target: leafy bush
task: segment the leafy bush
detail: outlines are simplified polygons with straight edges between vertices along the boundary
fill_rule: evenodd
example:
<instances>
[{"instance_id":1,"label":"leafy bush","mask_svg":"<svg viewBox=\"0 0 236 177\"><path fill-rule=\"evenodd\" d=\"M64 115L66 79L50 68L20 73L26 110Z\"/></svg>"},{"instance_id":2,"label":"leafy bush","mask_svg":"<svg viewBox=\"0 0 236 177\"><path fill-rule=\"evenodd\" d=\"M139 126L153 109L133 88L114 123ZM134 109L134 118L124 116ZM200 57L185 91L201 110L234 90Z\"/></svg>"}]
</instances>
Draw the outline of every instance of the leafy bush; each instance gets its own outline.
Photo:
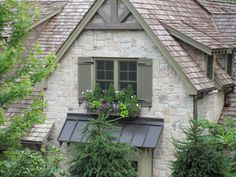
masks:
<instances>
[{"instance_id":1,"label":"leafy bush","mask_svg":"<svg viewBox=\"0 0 236 177\"><path fill-rule=\"evenodd\" d=\"M138 101L136 96L135 96L131 85L128 85L127 89L123 89L122 91L115 91L113 83L109 85L109 89L106 91L102 91L99 85L100 84L96 84L94 91L88 90L83 94L85 94L86 106L89 111L110 112L117 114L122 117L138 117L140 113L140 106L138 105Z\"/></svg>"},{"instance_id":2,"label":"leafy bush","mask_svg":"<svg viewBox=\"0 0 236 177\"><path fill-rule=\"evenodd\" d=\"M6 160L5 158L1 159L0 164L0 176L7 177L53 177L55 173L61 173L63 172L59 170L58 166L61 159L58 155L59 151L54 148L50 152L50 156L42 156L41 152L35 151L29 150L29 149L13 151L8 151L6 155L5 153Z\"/></svg>"}]
</instances>

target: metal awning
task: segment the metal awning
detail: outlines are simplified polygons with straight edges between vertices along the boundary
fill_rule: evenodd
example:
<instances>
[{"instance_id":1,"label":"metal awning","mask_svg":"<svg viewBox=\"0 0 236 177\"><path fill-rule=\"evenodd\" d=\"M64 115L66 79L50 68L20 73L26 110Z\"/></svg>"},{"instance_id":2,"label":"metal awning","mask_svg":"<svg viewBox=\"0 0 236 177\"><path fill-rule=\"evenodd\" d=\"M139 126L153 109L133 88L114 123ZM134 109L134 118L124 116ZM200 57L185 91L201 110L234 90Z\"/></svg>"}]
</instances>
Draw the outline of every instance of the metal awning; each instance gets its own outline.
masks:
<instances>
[{"instance_id":1,"label":"metal awning","mask_svg":"<svg viewBox=\"0 0 236 177\"><path fill-rule=\"evenodd\" d=\"M154 148L156 147L162 131L163 127L163 119L152 118L148 118L138 117L140 118L135 118L125 119L119 120L118 124L116 126L115 130L113 130L113 135L118 138L116 138L117 142L124 142L129 144L132 146L142 148ZM96 117L95 115L79 114L68 114L67 118L61 131L59 135L58 140L60 143L67 142L67 143L74 142L80 142L82 139L82 134L83 130L87 125L89 120Z\"/></svg>"}]
</instances>

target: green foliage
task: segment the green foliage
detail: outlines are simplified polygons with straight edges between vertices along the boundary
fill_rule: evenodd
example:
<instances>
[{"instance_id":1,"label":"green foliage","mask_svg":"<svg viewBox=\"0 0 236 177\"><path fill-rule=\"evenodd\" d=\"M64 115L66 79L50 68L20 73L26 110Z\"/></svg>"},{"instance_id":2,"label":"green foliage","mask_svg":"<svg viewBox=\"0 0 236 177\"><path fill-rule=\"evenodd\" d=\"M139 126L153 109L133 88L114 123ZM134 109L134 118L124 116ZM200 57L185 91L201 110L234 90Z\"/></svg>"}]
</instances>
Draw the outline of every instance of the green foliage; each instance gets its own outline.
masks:
<instances>
[{"instance_id":1,"label":"green foliage","mask_svg":"<svg viewBox=\"0 0 236 177\"><path fill-rule=\"evenodd\" d=\"M110 84L108 90L107 90L105 95L104 96L104 101L107 102L111 102L116 101L116 96L114 86L113 84Z\"/></svg>"},{"instance_id":2,"label":"green foliage","mask_svg":"<svg viewBox=\"0 0 236 177\"><path fill-rule=\"evenodd\" d=\"M69 170L72 176L87 177L133 177L137 176L135 170L132 166L130 160L127 158L135 155L135 151L127 144L114 141L115 137L111 133L112 130L114 130L113 123L107 120L108 116L106 114L102 114L96 119L92 119L88 125L85 129L83 133L83 140L81 143L75 144L72 154L73 158L71 166Z\"/></svg>"},{"instance_id":3,"label":"green foliage","mask_svg":"<svg viewBox=\"0 0 236 177\"><path fill-rule=\"evenodd\" d=\"M55 173L56 174L62 173L58 167L60 159L60 153L56 148L52 147L50 151L43 151L45 154L45 152L51 155L42 155L42 152L30 150L29 149L21 150L16 150L18 151L12 150L7 152L0 162L0 176L7 177L53 177ZM7 160L3 158L5 158L6 156Z\"/></svg>"},{"instance_id":4,"label":"green foliage","mask_svg":"<svg viewBox=\"0 0 236 177\"><path fill-rule=\"evenodd\" d=\"M211 135L204 133L204 129L201 122L197 120L190 120L190 127L182 130L186 136L186 141L180 141L173 138L173 143L176 149L176 153L175 154L176 160L172 162L172 166L171 166L173 173L172 172L173 177L224 177L228 176L229 169L228 167L229 163L227 158L224 155L215 141L214 142Z\"/></svg>"},{"instance_id":5,"label":"green foliage","mask_svg":"<svg viewBox=\"0 0 236 177\"><path fill-rule=\"evenodd\" d=\"M215 143L224 154L227 155L228 160L229 164L230 171L229 176L231 177L235 177L236 175L236 119L234 118L227 118L229 119L225 119L224 124L222 125L216 123L210 122L207 120L202 121L202 125L203 127L208 129L211 136L211 140Z\"/></svg>"},{"instance_id":6,"label":"green foliage","mask_svg":"<svg viewBox=\"0 0 236 177\"><path fill-rule=\"evenodd\" d=\"M30 49L26 49L23 43L33 22L32 16L37 19L39 12L36 6L32 2L26 1L5 0L5 2L0 4L0 50L1 48L0 58L0 125L4 124L6 119L4 112L10 104L18 100L24 99L32 93L35 83L39 82L53 72L56 66L55 59L56 58L54 54L50 54L43 58L39 58L39 56L42 52L38 44L32 45ZM11 118L11 124L6 128L0 128L0 144L1 148L8 148L19 145L20 139L24 132L30 128L35 124L43 123L45 119L43 112L45 105L41 99L34 100L32 107L24 111L22 115L18 115ZM3 32L8 27L12 27L12 32L7 43L2 36Z\"/></svg>"},{"instance_id":7,"label":"green foliage","mask_svg":"<svg viewBox=\"0 0 236 177\"><path fill-rule=\"evenodd\" d=\"M106 91L102 91L98 83L96 86L94 90L92 91L89 90L85 92L85 96L86 104L87 109L93 111L106 112L110 112L118 114L122 117L138 117L140 113L140 106L138 105L138 101L135 95L131 86L132 85L128 85L127 89L123 89L122 91L115 91L113 83L109 85L109 89Z\"/></svg>"},{"instance_id":8,"label":"green foliage","mask_svg":"<svg viewBox=\"0 0 236 177\"><path fill-rule=\"evenodd\" d=\"M32 93L35 83L41 81L51 73L52 73L56 66L55 61L56 58L54 54L48 54L45 58L39 57L42 52L37 44L35 44L28 48L24 48L24 42L33 23L33 17L35 21L39 15L39 10L31 1L4 0L6 1L0 3L0 84L0 125L3 125L9 117L5 117L5 111L10 104L16 101L21 100L27 97ZM32 151L28 149L24 150L21 149L20 142L21 138L25 132L29 130L33 125L43 123L45 119L43 111L46 105L41 98L36 98L31 106L18 115L11 117L10 124L4 128L0 128L0 176L7 177L51 177L58 170L57 166L60 159L57 153L53 161L50 155L46 157L39 152ZM10 37L6 40L2 34L7 27L12 29ZM51 151L46 153L53 153Z\"/></svg>"}]
</instances>

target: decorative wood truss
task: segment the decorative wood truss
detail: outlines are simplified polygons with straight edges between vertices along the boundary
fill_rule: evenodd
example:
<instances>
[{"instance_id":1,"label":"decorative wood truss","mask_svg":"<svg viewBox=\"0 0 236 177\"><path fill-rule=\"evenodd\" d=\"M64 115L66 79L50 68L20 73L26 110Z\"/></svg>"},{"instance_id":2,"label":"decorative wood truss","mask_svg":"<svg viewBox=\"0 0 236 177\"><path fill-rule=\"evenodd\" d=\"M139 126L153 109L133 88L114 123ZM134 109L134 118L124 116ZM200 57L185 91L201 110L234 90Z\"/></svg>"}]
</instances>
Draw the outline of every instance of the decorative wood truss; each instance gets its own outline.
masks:
<instances>
[{"instance_id":1,"label":"decorative wood truss","mask_svg":"<svg viewBox=\"0 0 236 177\"><path fill-rule=\"evenodd\" d=\"M93 18L87 25L84 29L97 29L101 30L114 29L125 29L138 30L143 29L141 25L137 22L135 18L129 10L123 3L122 0L107 0L98 10L96 14Z\"/></svg>"}]
</instances>

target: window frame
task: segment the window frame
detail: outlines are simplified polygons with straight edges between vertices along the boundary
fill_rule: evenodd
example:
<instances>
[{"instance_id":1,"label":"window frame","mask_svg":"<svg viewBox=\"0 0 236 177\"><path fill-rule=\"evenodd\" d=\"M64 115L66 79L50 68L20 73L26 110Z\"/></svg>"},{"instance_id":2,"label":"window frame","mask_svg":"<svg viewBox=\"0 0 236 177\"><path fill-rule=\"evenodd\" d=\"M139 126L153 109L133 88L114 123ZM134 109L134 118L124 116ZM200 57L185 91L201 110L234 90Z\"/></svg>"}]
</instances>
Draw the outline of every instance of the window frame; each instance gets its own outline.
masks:
<instances>
[{"instance_id":1,"label":"window frame","mask_svg":"<svg viewBox=\"0 0 236 177\"><path fill-rule=\"evenodd\" d=\"M92 81L91 85L93 89L94 88L96 84L96 78L97 66L97 62L95 61L113 61L113 69L114 69L113 73L114 87L116 91L119 91L119 61L129 61L134 62L134 60L137 64L138 65L139 58L127 58L121 57L123 58L111 57L94 57L92 58L94 63L92 71ZM138 75L138 68L136 68L136 91L138 91L138 84L139 80Z\"/></svg>"}]
</instances>

